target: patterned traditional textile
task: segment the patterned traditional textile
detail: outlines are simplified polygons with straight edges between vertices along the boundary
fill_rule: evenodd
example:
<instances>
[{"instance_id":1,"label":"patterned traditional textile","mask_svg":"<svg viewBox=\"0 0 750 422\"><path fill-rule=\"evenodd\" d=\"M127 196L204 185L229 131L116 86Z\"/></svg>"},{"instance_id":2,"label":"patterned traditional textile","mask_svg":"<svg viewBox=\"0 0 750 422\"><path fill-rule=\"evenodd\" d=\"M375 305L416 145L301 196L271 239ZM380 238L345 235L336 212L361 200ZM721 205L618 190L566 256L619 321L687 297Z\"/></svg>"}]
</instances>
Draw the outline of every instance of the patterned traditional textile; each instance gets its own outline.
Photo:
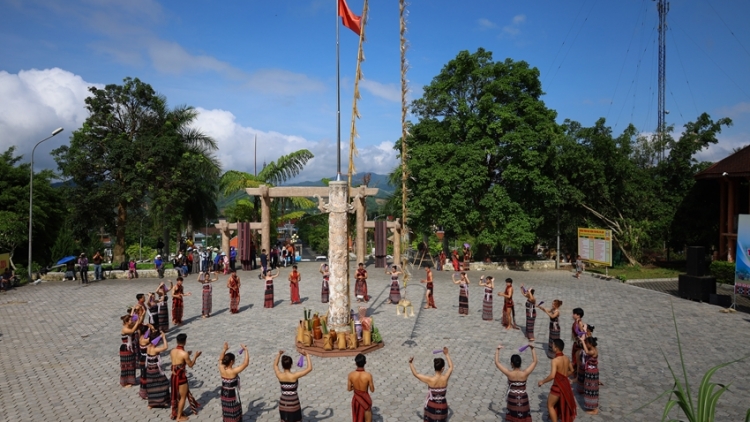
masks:
<instances>
[{"instance_id":1,"label":"patterned traditional textile","mask_svg":"<svg viewBox=\"0 0 750 422\"><path fill-rule=\"evenodd\" d=\"M228 282L229 286L230 305L229 303L230 313L239 313L240 293L237 283L237 281L231 276Z\"/></svg>"},{"instance_id":2,"label":"patterned traditional textile","mask_svg":"<svg viewBox=\"0 0 750 422\"><path fill-rule=\"evenodd\" d=\"M530 404L526 386L526 381L509 381L507 396L507 410L505 420L509 422L531 422Z\"/></svg>"},{"instance_id":3,"label":"patterned traditional textile","mask_svg":"<svg viewBox=\"0 0 750 422\"><path fill-rule=\"evenodd\" d=\"M434 300L434 287L433 282L429 282L426 284L426 288L429 292L428 307L436 308Z\"/></svg>"},{"instance_id":4,"label":"patterned traditional textile","mask_svg":"<svg viewBox=\"0 0 750 422\"><path fill-rule=\"evenodd\" d=\"M281 390L281 396L279 400L279 411L281 420L287 422L297 422L302 420L301 406L297 392L298 386L298 380L293 383L280 382Z\"/></svg>"},{"instance_id":5,"label":"patterned traditional textile","mask_svg":"<svg viewBox=\"0 0 750 422\"><path fill-rule=\"evenodd\" d=\"M161 361L160 356L147 355L146 362L146 388L148 400L148 407L165 408L170 406L170 382L164 373L161 368Z\"/></svg>"},{"instance_id":6,"label":"patterned traditional textile","mask_svg":"<svg viewBox=\"0 0 750 422\"><path fill-rule=\"evenodd\" d=\"M369 301L367 286L367 282L364 276L366 274L366 270L357 270L357 275L355 285L355 296L362 296L364 301L367 302Z\"/></svg>"},{"instance_id":7,"label":"patterned traditional textile","mask_svg":"<svg viewBox=\"0 0 750 422\"><path fill-rule=\"evenodd\" d=\"M514 303L512 298L507 298L507 296L504 300L502 318L502 325L506 327L515 326L515 321L509 319L507 311L509 308L511 311L511 319L514 315ZM512 287L511 286L507 286L504 292L507 295Z\"/></svg>"},{"instance_id":8,"label":"patterned traditional textile","mask_svg":"<svg viewBox=\"0 0 750 422\"><path fill-rule=\"evenodd\" d=\"M553 350L553 340L560 338L560 328L558 320L560 318L551 318L549 325L549 338L548 345L546 353L548 358L552 359L555 357L555 353Z\"/></svg>"},{"instance_id":9,"label":"patterned traditional textile","mask_svg":"<svg viewBox=\"0 0 750 422\"><path fill-rule=\"evenodd\" d=\"M560 372L557 372L554 379L553 383L549 394L559 396L559 400L555 406L559 422L573 422L577 413L576 404L571 387L570 383L567 377ZM558 353L554 357L565 356L561 353Z\"/></svg>"},{"instance_id":10,"label":"patterned traditional textile","mask_svg":"<svg viewBox=\"0 0 750 422\"><path fill-rule=\"evenodd\" d=\"M361 391L354 389L353 391L354 393L351 404L352 408L352 422L365 422L365 413L372 408L372 400L368 392L369 391Z\"/></svg>"},{"instance_id":11,"label":"patterned traditional textile","mask_svg":"<svg viewBox=\"0 0 750 422\"><path fill-rule=\"evenodd\" d=\"M273 284L273 280L265 280L264 307L267 308L274 308L274 297Z\"/></svg>"},{"instance_id":12,"label":"patterned traditional textile","mask_svg":"<svg viewBox=\"0 0 750 422\"><path fill-rule=\"evenodd\" d=\"M483 304L482 317L483 320L492 321L493 319L493 289L491 288L485 287L484 292Z\"/></svg>"},{"instance_id":13,"label":"patterned traditional textile","mask_svg":"<svg viewBox=\"0 0 750 422\"><path fill-rule=\"evenodd\" d=\"M212 285L209 283L204 283L202 291L202 316L210 316L212 308Z\"/></svg>"},{"instance_id":14,"label":"patterned traditional textile","mask_svg":"<svg viewBox=\"0 0 750 422\"><path fill-rule=\"evenodd\" d=\"M401 294L400 289L399 280L397 275L391 275L391 281L389 298L392 304L397 305L401 300Z\"/></svg>"},{"instance_id":15,"label":"patterned traditional textile","mask_svg":"<svg viewBox=\"0 0 750 422\"><path fill-rule=\"evenodd\" d=\"M168 301L168 297L165 296L163 302L161 302L157 305L158 309L157 313L158 317L157 318L159 329L160 331L167 332L169 331L169 314Z\"/></svg>"},{"instance_id":16,"label":"patterned traditional textile","mask_svg":"<svg viewBox=\"0 0 750 422\"><path fill-rule=\"evenodd\" d=\"M120 383L122 386L131 385L135 385L136 381L136 369L137 359L136 352L133 348L132 341L132 337L129 335L121 335L122 343L119 350L121 371L120 379Z\"/></svg>"},{"instance_id":17,"label":"patterned traditional textile","mask_svg":"<svg viewBox=\"0 0 750 422\"><path fill-rule=\"evenodd\" d=\"M172 373L170 382L171 390L171 419L176 419L178 410L180 396L179 389L180 385L188 383L187 378L186 365L184 363L179 365L172 365L171 369ZM189 403L193 415L197 415L200 405L192 395L188 387L186 402ZM182 346L177 346L177 348L182 348Z\"/></svg>"},{"instance_id":18,"label":"patterned traditional textile","mask_svg":"<svg viewBox=\"0 0 750 422\"><path fill-rule=\"evenodd\" d=\"M460 287L459 294L459 306L458 313L464 315L468 315L469 311L469 295L468 284L462 283L458 286Z\"/></svg>"},{"instance_id":19,"label":"patterned traditional textile","mask_svg":"<svg viewBox=\"0 0 750 422\"><path fill-rule=\"evenodd\" d=\"M584 403L583 407L587 410L594 410L598 408L599 398L599 380L598 357L587 357L586 361L584 365L585 371L585 375L583 385Z\"/></svg>"},{"instance_id":20,"label":"patterned traditional textile","mask_svg":"<svg viewBox=\"0 0 750 422\"><path fill-rule=\"evenodd\" d=\"M140 373L140 377L139 381L140 385L139 392L139 396L143 399L148 399L146 388L146 361L147 353L146 355L147 345L145 346L139 346L139 354L138 358Z\"/></svg>"},{"instance_id":21,"label":"patterned traditional textile","mask_svg":"<svg viewBox=\"0 0 750 422\"><path fill-rule=\"evenodd\" d=\"M447 388L428 388L428 395L424 407L423 418L424 422L443 421L448 420L448 413L449 407L447 403L446 394Z\"/></svg>"},{"instance_id":22,"label":"patterned traditional textile","mask_svg":"<svg viewBox=\"0 0 750 422\"><path fill-rule=\"evenodd\" d=\"M239 395L240 383L239 375L235 379L227 379L222 377L221 402L223 418L223 422L242 422L242 407Z\"/></svg>"},{"instance_id":23,"label":"patterned traditional textile","mask_svg":"<svg viewBox=\"0 0 750 422\"><path fill-rule=\"evenodd\" d=\"M299 282L301 277L298 271L293 271L290 275L290 301L294 304L301 303L300 295L299 290Z\"/></svg>"},{"instance_id":24,"label":"patterned traditional textile","mask_svg":"<svg viewBox=\"0 0 750 422\"><path fill-rule=\"evenodd\" d=\"M329 301L329 296L330 292L329 287L329 276L324 276L322 281L321 298L322 303L328 303Z\"/></svg>"},{"instance_id":25,"label":"patterned traditional textile","mask_svg":"<svg viewBox=\"0 0 750 422\"><path fill-rule=\"evenodd\" d=\"M525 303L526 309L526 335L527 339L534 339L534 329L536 317L536 309L534 304L528 301Z\"/></svg>"},{"instance_id":26,"label":"patterned traditional textile","mask_svg":"<svg viewBox=\"0 0 750 422\"><path fill-rule=\"evenodd\" d=\"M175 287L174 294L175 294L172 300L172 319L175 324L181 324L182 322L184 308L183 307L183 300L182 295L184 292L183 287L184 286L180 285Z\"/></svg>"}]
</instances>

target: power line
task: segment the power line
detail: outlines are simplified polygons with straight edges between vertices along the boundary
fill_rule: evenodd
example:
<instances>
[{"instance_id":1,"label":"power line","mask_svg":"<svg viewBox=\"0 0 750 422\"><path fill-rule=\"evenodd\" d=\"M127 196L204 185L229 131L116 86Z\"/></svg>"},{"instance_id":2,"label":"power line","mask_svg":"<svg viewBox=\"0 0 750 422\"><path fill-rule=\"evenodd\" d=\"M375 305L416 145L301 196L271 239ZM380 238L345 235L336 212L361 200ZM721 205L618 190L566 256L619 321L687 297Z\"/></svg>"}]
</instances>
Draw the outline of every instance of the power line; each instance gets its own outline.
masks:
<instances>
[{"instance_id":1,"label":"power line","mask_svg":"<svg viewBox=\"0 0 750 422\"><path fill-rule=\"evenodd\" d=\"M584 7L586 2L584 1L581 6L576 16L572 22L571 26L555 56L550 64L549 68L543 77L542 84L544 85L547 75L549 75L556 60L563 48L578 19Z\"/></svg>"},{"instance_id":2,"label":"power line","mask_svg":"<svg viewBox=\"0 0 750 422\"><path fill-rule=\"evenodd\" d=\"M550 82L551 83L554 79L559 71L561 67L571 50L580 33L597 3L597 1L594 1L585 18L580 27L567 51L563 57Z\"/></svg>"},{"instance_id":3,"label":"power line","mask_svg":"<svg viewBox=\"0 0 750 422\"><path fill-rule=\"evenodd\" d=\"M696 101L692 91L691 85L690 85L684 65L681 59L681 56L675 38L674 32L669 27L669 31L672 37L674 47L677 54L678 60L680 64L683 71L683 75L685 76L686 84L696 111L696 115L700 114L699 113Z\"/></svg>"},{"instance_id":4,"label":"power line","mask_svg":"<svg viewBox=\"0 0 750 422\"><path fill-rule=\"evenodd\" d=\"M738 43L744 50L749 57L750 57L750 52L741 42L734 32L718 13L711 3L707 0L705 0L706 2L711 8L720 20L725 26Z\"/></svg>"}]
</instances>

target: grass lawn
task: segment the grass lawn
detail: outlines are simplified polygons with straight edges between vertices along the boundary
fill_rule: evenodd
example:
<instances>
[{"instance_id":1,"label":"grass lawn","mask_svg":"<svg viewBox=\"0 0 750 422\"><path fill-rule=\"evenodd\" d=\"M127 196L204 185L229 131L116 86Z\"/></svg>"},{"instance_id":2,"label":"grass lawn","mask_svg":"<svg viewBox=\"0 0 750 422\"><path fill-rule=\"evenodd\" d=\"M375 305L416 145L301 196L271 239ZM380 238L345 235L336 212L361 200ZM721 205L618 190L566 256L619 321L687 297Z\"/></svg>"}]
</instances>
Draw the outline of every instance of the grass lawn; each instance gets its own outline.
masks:
<instances>
[{"instance_id":1,"label":"grass lawn","mask_svg":"<svg viewBox=\"0 0 750 422\"><path fill-rule=\"evenodd\" d=\"M640 267L634 266L632 267L623 267L611 268L607 271L609 275L623 280L651 279L666 278L676 278L680 273L684 273L684 271L673 269L654 266ZM605 268L588 268L585 270L594 273L605 274Z\"/></svg>"}]
</instances>

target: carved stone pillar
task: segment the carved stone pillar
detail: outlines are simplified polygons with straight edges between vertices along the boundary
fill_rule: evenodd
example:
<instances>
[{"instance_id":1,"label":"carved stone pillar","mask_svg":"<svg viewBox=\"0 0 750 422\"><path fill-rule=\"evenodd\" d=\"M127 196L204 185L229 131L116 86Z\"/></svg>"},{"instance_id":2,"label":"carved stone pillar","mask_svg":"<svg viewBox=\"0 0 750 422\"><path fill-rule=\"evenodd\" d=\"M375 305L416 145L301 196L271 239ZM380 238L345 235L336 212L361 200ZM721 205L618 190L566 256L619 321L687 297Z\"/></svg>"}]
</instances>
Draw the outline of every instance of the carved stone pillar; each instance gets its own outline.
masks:
<instances>
[{"instance_id":1,"label":"carved stone pillar","mask_svg":"<svg viewBox=\"0 0 750 422\"><path fill-rule=\"evenodd\" d=\"M261 193L260 197L261 207L261 249L265 249L267 253L270 253L270 249L271 243L270 238L271 232L270 209L270 203L269 188L265 184L260 186ZM258 251L259 256L262 251Z\"/></svg>"},{"instance_id":2,"label":"carved stone pillar","mask_svg":"<svg viewBox=\"0 0 750 422\"><path fill-rule=\"evenodd\" d=\"M348 199L348 183L343 181L331 181L329 185L329 202L327 206L329 213L329 252L330 278L329 283L330 289L328 327L337 331L345 331L349 329L349 314L350 310L349 297L348 268L349 263L348 248L348 213L351 208Z\"/></svg>"},{"instance_id":3,"label":"carved stone pillar","mask_svg":"<svg viewBox=\"0 0 750 422\"><path fill-rule=\"evenodd\" d=\"M366 212L366 205L365 186L360 186L360 193L354 198L354 202L356 210L356 249L357 263L361 263L364 262L366 254L366 237L367 233L365 228Z\"/></svg>"}]
</instances>

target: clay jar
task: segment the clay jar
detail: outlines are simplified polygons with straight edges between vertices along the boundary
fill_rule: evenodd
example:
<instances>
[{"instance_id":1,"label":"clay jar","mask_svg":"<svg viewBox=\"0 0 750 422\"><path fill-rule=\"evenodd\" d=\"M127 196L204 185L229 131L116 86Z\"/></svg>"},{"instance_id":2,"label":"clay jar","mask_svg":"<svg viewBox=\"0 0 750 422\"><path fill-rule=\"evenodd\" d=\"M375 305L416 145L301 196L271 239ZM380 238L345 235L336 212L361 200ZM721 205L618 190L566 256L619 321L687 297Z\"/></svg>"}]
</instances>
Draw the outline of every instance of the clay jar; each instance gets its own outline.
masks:
<instances>
[{"instance_id":1,"label":"clay jar","mask_svg":"<svg viewBox=\"0 0 750 422\"><path fill-rule=\"evenodd\" d=\"M313 335L316 340L322 339L323 335L321 327L320 319L316 314L313 318L313 323L312 321L313 329Z\"/></svg>"}]
</instances>

